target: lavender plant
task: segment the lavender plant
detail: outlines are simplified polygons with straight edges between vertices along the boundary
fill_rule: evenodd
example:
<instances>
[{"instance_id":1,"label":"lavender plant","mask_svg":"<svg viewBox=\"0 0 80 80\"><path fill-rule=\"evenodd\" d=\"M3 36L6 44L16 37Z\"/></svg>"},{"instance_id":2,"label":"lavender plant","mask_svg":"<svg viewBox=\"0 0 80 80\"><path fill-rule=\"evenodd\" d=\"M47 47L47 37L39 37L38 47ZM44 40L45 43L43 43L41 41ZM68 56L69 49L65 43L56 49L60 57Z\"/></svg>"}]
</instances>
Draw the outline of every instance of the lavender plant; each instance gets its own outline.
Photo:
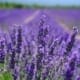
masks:
<instances>
[{"instance_id":1,"label":"lavender plant","mask_svg":"<svg viewBox=\"0 0 80 80\"><path fill-rule=\"evenodd\" d=\"M50 30L51 26L47 24L45 17L44 15L40 20L40 25L39 23L37 37L34 38L35 35L34 32L30 33L28 37L25 31L24 33L24 28L21 26L17 26L11 30L9 34L7 34L5 35L9 37L9 41L6 36L5 38L3 35L0 38L0 63L4 63L10 67L5 68L9 71L11 71L13 78L13 80L79 80L79 76L77 79L77 75L80 75L80 71L79 62L80 56L76 57L76 56L77 55L79 55L79 49L77 45L76 34L77 36L77 28L74 27L73 29L73 33L72 34L64 33L64 35L58 36L52 32L51 34ZM75 56L74 54L74 51L76 51L76 54ZM26 35L22 35L25 33ZM6 56L5 54L6 52ZM5 62L4 60L5 58ZM6 63L7 60L7 64ZM54 35L51 35L52 34ZM11 69L8 69L9 68Z\"/></svg>"}]
</instances>

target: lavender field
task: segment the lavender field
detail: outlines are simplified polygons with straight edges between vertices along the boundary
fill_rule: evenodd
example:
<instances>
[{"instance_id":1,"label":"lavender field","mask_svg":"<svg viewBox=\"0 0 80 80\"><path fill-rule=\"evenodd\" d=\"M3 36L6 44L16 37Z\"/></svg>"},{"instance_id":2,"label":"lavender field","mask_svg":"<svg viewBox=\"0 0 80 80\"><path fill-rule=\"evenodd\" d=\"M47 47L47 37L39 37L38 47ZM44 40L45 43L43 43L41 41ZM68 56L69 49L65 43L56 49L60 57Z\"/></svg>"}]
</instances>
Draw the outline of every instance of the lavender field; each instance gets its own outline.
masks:
<instances>
[{"instance_id":1,"label":"lavender field","mask_svg":"<svg viewBox=\"0 0 80 80\"><path fill-rule=\"evenodd\" d=\"M0 11L0 80L80 80L80 10L78 9L7 9L3 9L1 10Z\"/></svg>"}]
</instances>

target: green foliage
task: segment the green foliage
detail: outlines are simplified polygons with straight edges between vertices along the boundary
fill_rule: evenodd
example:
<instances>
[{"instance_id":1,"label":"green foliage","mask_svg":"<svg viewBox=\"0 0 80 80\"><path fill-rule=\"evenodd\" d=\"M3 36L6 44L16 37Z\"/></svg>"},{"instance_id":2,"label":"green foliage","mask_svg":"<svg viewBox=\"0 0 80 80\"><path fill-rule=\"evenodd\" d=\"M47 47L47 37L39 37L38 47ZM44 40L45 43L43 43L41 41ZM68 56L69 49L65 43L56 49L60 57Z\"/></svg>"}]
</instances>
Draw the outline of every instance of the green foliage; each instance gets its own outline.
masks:
<instances>
[{"instance_id":1,"label":"green foliage","mask_svg":"<svg viewBox=\"0 0 80 80\"><path fill-rule=\"evenodd\" d=\"M47 8L53 8L60 9L61 8L66 9L64 8L69 9L69 8L74 9L75 8L76 9L80 9L80 6L73 6L75 5L69 6L65 6L57 5L53 6L55 5L51 6L48 6L36 4L30 5L26 4L14 3L4 2L6 3L0 3L0 8L42 8L40 9Z\"/></svg>"},{"instance_id":2,"label":"green foliage","mask_svg":"<svg viewBox=\"0 0 80 80\"><path fill-rule=\"evenodd\" d=\"M4 64L2 63L0 63L0 68L3 68L4 66Z\"/></svg>"},{"instance_id":3,"label":"green foliage","mask_svg":"<svg viewBox=\"0 0 80 80\"><path fill-rule=\"evenodd\" d=\"M4 72L0 74L0 80L13 80L13 79L10 72Z\"/></svg>"},{"instance_id":4,"label":"green foliage","mask_svg":"<svg viewBox=\"0 0 80 80\"><path fill-rule=\"evenodd\" d=\"M3 80L4 80L4 78L2 74L0 74L0 79Z\"/></svg>"},{"instance_id":5,"label":"green foliage","mask_svg":"<svg viewBox=\"0 0 80 80\"><path fill-rule=\"evenodd\" d=\"M4 3L0 3L0 8L24 8L25 6L25 5L13 3L9 3L8 2Z\"/></svg>"}]
</instances>

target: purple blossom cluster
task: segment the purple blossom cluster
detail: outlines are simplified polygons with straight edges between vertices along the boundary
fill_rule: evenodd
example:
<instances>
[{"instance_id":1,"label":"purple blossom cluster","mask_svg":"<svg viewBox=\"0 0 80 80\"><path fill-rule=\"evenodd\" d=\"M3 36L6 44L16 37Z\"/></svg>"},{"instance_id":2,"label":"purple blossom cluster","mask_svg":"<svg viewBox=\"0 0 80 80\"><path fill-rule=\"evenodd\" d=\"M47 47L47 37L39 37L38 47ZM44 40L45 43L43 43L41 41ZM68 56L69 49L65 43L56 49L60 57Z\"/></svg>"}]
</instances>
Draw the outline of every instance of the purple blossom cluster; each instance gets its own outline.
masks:
<instances>
[{"instance_id":1,"label":"purple blossom cluster","mask_svg":"<svg viewBox=\"0 0 80 80\"><path fill-rule=\"evenodd\" d=\"M80 48L77 40L76 39L77 32L78 32L76 27L73 27L73 32L72 34L64 33L66 35L61 35L57 37L57 34L51 33L50 32L50 26L45 22L44 15L40 20L39 26L38 28L38 32L36 38L34 34L27 35L23 27L24 26L15 26L7 33L5 34L3 31L0 35L0 63L5 63L4 70L11 71L12 75L14 80L80 80ZM53 28L54 30L54 25ZM51 35L52 34L54 35Z\"/></svg>"}]
</instances>

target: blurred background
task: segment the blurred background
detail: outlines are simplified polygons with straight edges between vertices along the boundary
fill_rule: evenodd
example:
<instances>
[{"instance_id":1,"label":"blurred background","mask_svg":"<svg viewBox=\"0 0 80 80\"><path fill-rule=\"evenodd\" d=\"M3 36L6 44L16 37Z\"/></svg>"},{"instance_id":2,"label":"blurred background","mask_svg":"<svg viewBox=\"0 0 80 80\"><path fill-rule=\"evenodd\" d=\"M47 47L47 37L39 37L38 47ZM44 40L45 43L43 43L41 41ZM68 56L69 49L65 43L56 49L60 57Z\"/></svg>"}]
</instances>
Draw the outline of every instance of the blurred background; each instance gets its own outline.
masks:
<instances>
[{"instance_id":1,"label":"blurred background","mask_svg":"<svg viewBox=\"0 0 80 80\"><path fill-rule=\"evenodd\" d=\"M20 8L25 7L37 7L35 8L39 7L41 8L42 7L79 7L80 5L80 0L0 0L0 7L16 7Z\"/></svg>"},{"instance_id":2,"label":"blurred background","mask_svg":"<svg viewBox=\"0 0 80 80\"><path fill-rule=\"evenodd\" d=\"M19 25L23 25L21 24L25 25L25 24L29 26L30 23L32 28L32 26L37 26L34 24L38 23L38 22L40 18L41 14L44 14L48 16L51 20L53 24L50 26L56 26L56 27L59 26L63 28L65 28L63 29L70 33L72 29L73 26L77 26L78 30L79 28L79 33L80 35L80 0L0 0L0 25L1 28L7 30L8 26L11 26L15 24ZM19 8L21 9L18 9ZM56 25L57 23L57 26ZM78 37L80 38L79 36Z\"/></svg>"}]
</instances>

